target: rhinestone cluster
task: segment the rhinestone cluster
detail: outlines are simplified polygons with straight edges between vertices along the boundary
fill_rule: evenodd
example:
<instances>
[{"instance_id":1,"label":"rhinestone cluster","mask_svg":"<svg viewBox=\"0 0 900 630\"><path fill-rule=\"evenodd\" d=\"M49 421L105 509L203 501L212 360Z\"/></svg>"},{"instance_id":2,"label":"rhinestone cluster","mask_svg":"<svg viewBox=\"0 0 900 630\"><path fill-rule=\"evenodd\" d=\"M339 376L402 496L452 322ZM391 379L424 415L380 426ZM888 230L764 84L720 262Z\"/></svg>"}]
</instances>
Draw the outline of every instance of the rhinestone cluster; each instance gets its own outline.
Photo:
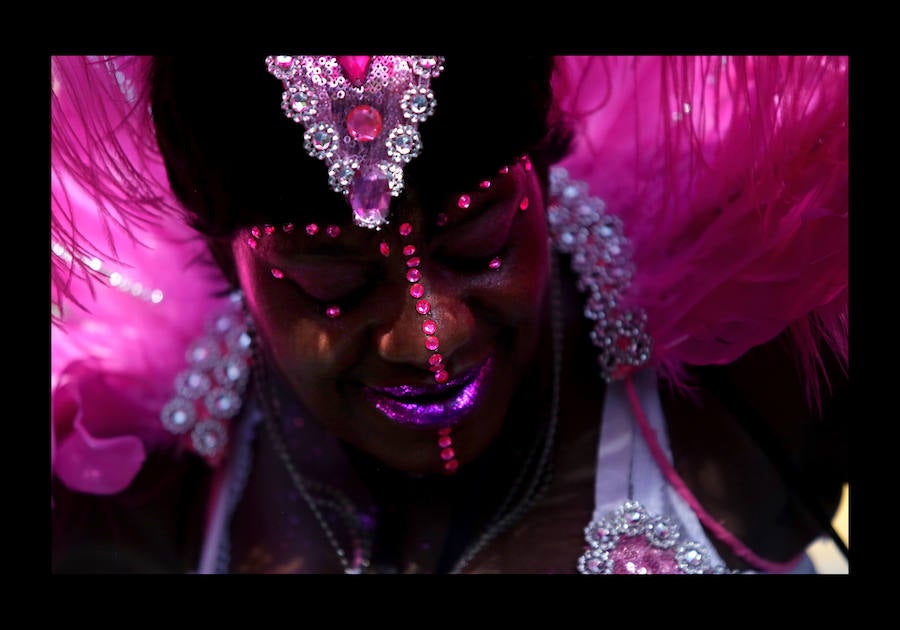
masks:
<instances>
[{"instance_id":1,"label":"rhinestone cluster","mask_svg":"<svg viewBox=\"0 0 900 630\"><path fill-rule=\"evenodd\" d=\"M555 167L550 170L550 202L548 206L549 228L556 250L571 255L572 268L578 275L578 289L587 295L584 311L584 316L595 323L589 337L599 350L598 361L603 378L608 382L621 379L648 361L652 351L652 338L644 331L647 323L646 313L642 309L627 310L620 307L619 300L631 281L633 266L630 259L630 243L624 235L621 219L605 212L605 204L601 199L589 196L586 184L570 179L564 168Z\"/></svg>"},{"instance_id":2,"label":"rhinestone cluster","mask_svg":"<svg viewBox=\"0 0 900 630\"><path fill-rule=\"evenodd\" d=\"M599 520L592 521L584 530L587 548L578 561L577 570L583 574L650 574L671 573L694 574L718 574L730 572L725 566L713 562L713 555L702 545L695 542L683 542L679 526L668 518L650 514L638 501L627 501L617 509Z\"/></svg>"},{"instance_id":3,"label":"rhinestone cluster","mask_svg":"<svg viewBox=\"0 0 900 630\"><path fill-rule=\"evenodd\" d=\"M268 72L283 82L282 109L287 117L305 127L304 146L310 155L328 164L329 184L334 191L346 196L354 211L354 221L359 226L377 229L386 224L390 199L403 191L403 166L418 155L422 145L417 125L433 115L436 102L429 82L443 70L443 58L416 56L379 56L364 58L358 74L343 67L339 58L326 56L296 56L278 55L265 58Z\"/></svg>"},{"instance_id":4,"label":"rhinestone cluster","mask_svg":"<svg viewBox=\"0 0 900 630\"><path fill-rule=\"evenodd\" d=\"M235 292L230 296L231 310L212 319L208 324L204 335L189 345L185 357L189 366L177 374L174 380L175 396L163 407L160 417L163 426L173 434L187 437L190 448L204 457L213 458L222 453L228 439L227 421L237 415L242 405L242 396L250 374L251 340L242 310L240 292Z\"/></svg>"}]
</instances>

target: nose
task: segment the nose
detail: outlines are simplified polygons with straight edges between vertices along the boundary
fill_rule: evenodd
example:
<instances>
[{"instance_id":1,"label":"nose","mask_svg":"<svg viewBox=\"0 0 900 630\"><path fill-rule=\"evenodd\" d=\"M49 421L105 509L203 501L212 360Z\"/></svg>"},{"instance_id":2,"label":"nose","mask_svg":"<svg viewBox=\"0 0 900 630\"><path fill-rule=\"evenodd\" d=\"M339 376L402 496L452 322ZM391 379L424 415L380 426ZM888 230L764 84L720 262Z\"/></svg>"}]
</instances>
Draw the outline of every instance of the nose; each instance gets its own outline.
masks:
<instances>
[{"instance_id":1,"label":"nose","mask_svg":"<svg viewBox=\"0 0 900 630\"><path fill-rule=\"evenodd\" d=\"M426 277L421 282L424 292L420 298L413 297L407 292L399 312L378 337L377 344L380 357L389 363L404 363L425 369L430 368L429 359L436 353L440 353L445 366L458 350L466 345L473 336L475 323L471 310L461 295L460 287L452 282L452 278L441 279L435 277L430 283ZM435 337L438 345L434 349Z\"/></svg>"}]
</instances>

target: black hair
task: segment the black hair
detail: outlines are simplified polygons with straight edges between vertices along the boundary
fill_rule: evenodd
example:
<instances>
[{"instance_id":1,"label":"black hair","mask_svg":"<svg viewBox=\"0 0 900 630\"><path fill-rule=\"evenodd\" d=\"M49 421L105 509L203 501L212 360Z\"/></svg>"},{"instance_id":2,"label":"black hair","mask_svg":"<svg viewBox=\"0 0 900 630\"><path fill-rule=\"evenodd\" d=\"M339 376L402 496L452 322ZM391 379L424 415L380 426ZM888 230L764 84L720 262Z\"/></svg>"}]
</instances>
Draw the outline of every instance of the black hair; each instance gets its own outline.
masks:
<instances>
[{"instance_id":1,"label":"black hair","mask_svg":"<svg viewBox=\"0 0 900 630\"><path fill-rule=\"evenodd\" d=\"M195 57L155 57L150 74L150 98L158 141L172 189L187 210L190 225L211 239L229 238L236 229L256 224L302 220L303 211L331 209L347 202L327 186L326 164L308 156L303 147L303 127L284 116L280 108L283 85L266 71L264 58L222 55L215 59L216 74L199 65ZM444 72L431 82L438 102L434 116L420 125L423 152L405 168L406 186L415 188L423 205L436 204L456 186L468 185L491 175L518 156L528 153L540 174L567 151L570 134L554 113L551 83L552 57L523 57L510 64L491 64L480 56L446 57Z\"/></svg>"}]
</instances>

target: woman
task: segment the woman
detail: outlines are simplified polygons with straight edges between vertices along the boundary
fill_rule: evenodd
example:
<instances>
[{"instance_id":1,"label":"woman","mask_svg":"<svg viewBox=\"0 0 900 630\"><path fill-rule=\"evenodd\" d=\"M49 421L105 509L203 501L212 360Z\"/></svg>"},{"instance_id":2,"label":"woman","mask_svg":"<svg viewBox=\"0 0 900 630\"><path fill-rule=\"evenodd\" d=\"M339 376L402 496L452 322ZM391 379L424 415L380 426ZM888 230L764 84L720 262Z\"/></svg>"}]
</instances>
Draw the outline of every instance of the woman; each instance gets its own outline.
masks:
<instances>
[{"instance_id":1,"label":"woman","mask_svg":"<svg viewBox=\"0 0 900 630\"><path fill-rule=\"evenodd\" d=\"M846 58L529 59L493 65L480 58L271 56L256 58L54 59L54 280L59 291L53 374L54 560L57 571L677 573L811 570L802 550L826 530L847 475L844 429L847 263ZM120 289L87 298L91 278Z\"/></svg>"}]
</instances>

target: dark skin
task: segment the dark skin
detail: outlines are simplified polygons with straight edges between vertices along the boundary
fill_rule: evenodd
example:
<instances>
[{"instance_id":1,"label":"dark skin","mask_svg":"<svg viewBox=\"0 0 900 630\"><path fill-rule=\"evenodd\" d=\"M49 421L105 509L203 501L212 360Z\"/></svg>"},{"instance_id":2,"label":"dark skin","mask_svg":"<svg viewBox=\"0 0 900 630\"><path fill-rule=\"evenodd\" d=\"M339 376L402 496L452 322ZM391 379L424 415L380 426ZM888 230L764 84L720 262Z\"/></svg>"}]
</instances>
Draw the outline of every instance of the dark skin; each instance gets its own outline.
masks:
<instances>
[{"instance_id":1,"label":"dark skin","mask_svg":"<svg viewBox=\"0 0 900 630\"><path fill-rule=\"evenodd\" d=\"M311 420L328 452L318 477L339 481L360 504L379 503L387 522L376 533L376 545L395 539L385 566L391 571L434 572L466 498L448 486L390 476L367 480L340 449L325 436L331 433L392 469L410 473L439 473L434 433L395 426L340 389L341 373L354 378L399 381L429 377L418 316L410 307L404 270L395 260L362 259L384 266L386 279L366 286L376 287L333 323L321 315L321 306L270 276L286 239L270 249L249 250L242 233L233 243L237 267L261 336L276 348L273 360L288 384L313 413ZM774 441L811 481L816 500L829 515L836 509L845 475L839 407L828 407L824 421L810 411L783 339L751 352L731 366L695 369L696 391L691 398L661 387L676 469L706 509L759 555L780 562L798 555L821 531L802 503L790 493L777 467L742 427L749 415L766 430L775 432ZM443 209L457 221L463 213L474 219L472 232L448 230L432 235L412 193L400 205L395 225L410 220L422 240L414 238L434 304L445 353L451 365L466 365L484 346L493 347L508 378L496 382L476 420L455 432L454 444L463 467L480 457L499 433L546 406L551 360L546 233L536 173L519 171L526 180L502 191L514 199L526 191L532 195L529 213L512 210L456 212L452 198ZM475 572L572 572L583 542L583 526L591 519L596 445L605 387L599 376L572 278L563 281L566 338L554 480L540 503L519 523L480 553L466 569ZM234 521L234 568L252 572L339 572L337 558L307 508L299 501L286 508L282 498L293 489L266 434L258 442L255 469ZM476 244L490 243L487 253L504 239L491 239L496 233L506 234L503 273L460 271L460 261L445 251L472 252ZM395 237L346 227L344 245L372 252L385 236L394 251L401 246ZM329 263L302 265L295 278L311 292L330 290L314 285ZM481 482L471 488L501 501L506 486ZM751 568L711 537L722 557L734 568ZM490 345L506 324L518 345ZM837 381L834 388L839 396L846 382ZM457 485L474 483L461 475ZM353 270L340 280L355 279Z\"/></svg>"}]
</instances>

